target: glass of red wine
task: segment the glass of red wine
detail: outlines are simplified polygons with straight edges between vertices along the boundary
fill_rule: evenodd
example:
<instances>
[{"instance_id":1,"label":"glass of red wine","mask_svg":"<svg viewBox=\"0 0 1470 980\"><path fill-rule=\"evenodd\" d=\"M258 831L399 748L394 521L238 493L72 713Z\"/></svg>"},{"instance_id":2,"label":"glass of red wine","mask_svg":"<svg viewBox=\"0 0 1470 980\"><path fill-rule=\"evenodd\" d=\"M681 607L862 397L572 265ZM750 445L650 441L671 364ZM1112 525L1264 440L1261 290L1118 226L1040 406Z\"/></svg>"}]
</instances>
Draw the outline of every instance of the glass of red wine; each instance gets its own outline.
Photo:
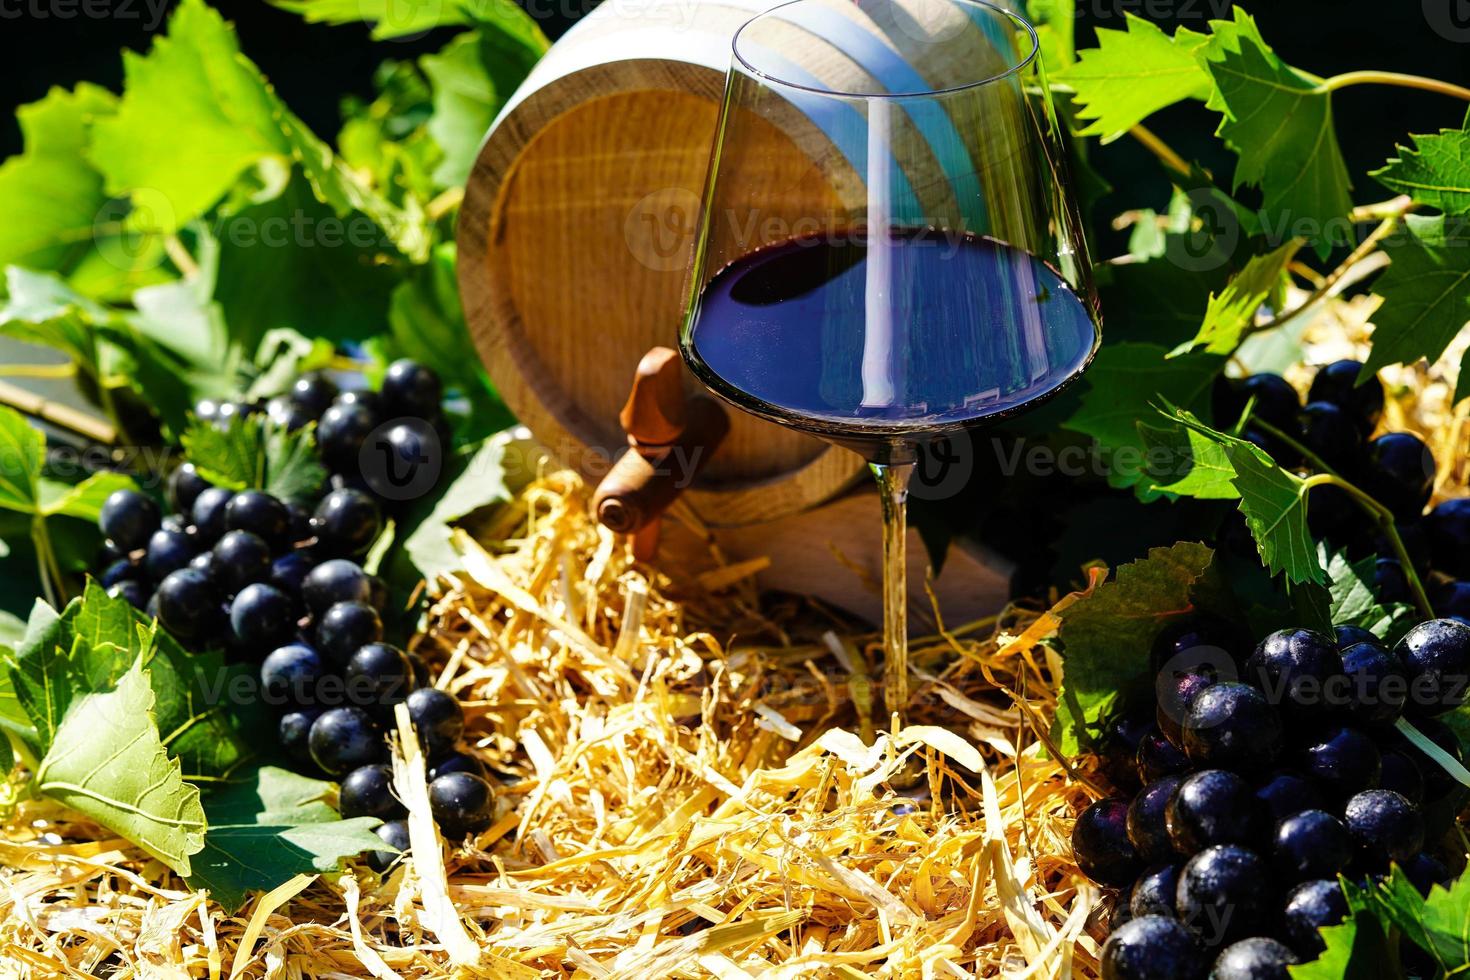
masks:
<instances>
[{"instance_id":1,"label":"glass of red wine","mask_svg":"<svg viewBox=\"0 0 1470 980\"><path fill-rule=\"evenodd\" d=\"M901 712L908 699L905 547L907 484L924 444L1022 413L1058 391L1085 369L1100 341L1100 321L1080 217L1068 183L1060 131L1044 78L1035 29L1015 13L979 0L793 0L760 13L737 31L703 204L680 350L692 370L714 392L744 411L855 450L867 459L879 483L884 515L885 699L888 712Z\"/></svg>"}]
</instances>

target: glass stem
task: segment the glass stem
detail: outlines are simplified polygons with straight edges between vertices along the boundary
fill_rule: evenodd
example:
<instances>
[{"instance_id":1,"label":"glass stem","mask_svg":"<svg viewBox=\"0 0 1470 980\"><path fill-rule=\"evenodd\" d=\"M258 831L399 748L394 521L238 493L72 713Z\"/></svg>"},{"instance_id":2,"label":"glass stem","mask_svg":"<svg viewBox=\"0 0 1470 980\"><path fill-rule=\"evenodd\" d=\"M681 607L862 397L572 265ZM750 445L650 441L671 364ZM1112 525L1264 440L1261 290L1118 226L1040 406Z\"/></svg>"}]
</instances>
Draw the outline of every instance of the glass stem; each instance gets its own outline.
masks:
<instances>
[{"instance_id":1,"label":"glass stem","mask_svg":"<svg viewBox=\"0 0 1470 980\"><path fill-rule=\"evenodd\" d=\"M901 715L908 699L906 547L906 506L910 480L915 462L871 463L871 468L878 482L883 518L883 587L885 668L884 681L885 703L890 716L896 712Z\"/></svg>"}]
</instances>

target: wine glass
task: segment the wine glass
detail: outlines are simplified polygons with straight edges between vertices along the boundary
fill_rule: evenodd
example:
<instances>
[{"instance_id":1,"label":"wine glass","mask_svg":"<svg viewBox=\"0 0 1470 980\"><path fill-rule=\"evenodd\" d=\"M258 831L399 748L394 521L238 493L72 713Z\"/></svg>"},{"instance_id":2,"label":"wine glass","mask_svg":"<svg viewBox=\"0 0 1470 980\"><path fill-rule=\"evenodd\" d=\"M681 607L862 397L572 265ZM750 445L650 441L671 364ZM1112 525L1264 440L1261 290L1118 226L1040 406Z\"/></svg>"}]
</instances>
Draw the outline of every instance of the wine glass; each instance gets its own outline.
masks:
<instances>
[{"instance_id":1,"label":"wine glass","mask_svg":"<svg viewBox=\"0 0 1470 980\"><path fill-rule=\"evenodd\" d=\"M750 19L736 34L702 209L680 346L691 371L715 393L744 411L854 449L867 458L879 484L884 525L885 699L888 712L901 712L908 698L905 543L908 482L923 443L1030 409L1081 374L1100 342L1100 320L1080 217L1070 192L1059 128L1041 68L1036 31L1020 15L981 0L790 0Z\"/></svg>"}]
</instances>

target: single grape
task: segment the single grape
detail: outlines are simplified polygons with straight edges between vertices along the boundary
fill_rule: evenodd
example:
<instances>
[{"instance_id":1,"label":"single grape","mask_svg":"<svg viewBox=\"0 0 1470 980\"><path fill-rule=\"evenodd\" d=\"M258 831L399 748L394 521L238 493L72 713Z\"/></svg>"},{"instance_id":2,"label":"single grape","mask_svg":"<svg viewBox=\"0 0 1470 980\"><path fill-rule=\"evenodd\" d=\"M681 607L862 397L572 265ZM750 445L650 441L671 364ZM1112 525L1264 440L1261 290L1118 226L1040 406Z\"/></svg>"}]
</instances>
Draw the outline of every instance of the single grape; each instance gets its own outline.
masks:
<instances>
[{"instance_id":1,"label":"single grape","mask_svg":"<svg viewBox=\"0 0 1470 980\"><path fill-rule=\"evenodd\" d=\"M1223 674L1233 670L1248 646L1238 627L1221 617L1206 613L1195 613L1170 620L1156 637L1150 649L1150 668L1155 673L1170 671L1183 674L1208 673Z\"/></svg>"},{"instance_id":2,"label":"single grape","mask_svg":"<svg viewBox=\"0 0 1470 980\"><path fill-rule=\"evenodd\" d=\"M215 576L214 557L212 551L204 551L195 555L189 562L187 567L195 570L208 577L218 585Z\"/></svg>"},{"instance_id":3,"label":"single grape","mask_svg":"<svg viewBox=\"0 0 1470 980\"><path fill-rule=\"evenodd\" d=\"M1422 769L1412 756L1402 749L1389 748L1381 750L1381 770L1379 788L1396 792L1417 805L1423 802L1425 793L1425 783Z\"/></svg>"},{"instance_id":4,"label":"single grape","mask_svg":"<svg viewBox=\"0 0 1470 980\"><path fill-rule=\"evenodd\" d=\"M374 641L361 647L348 659L343 672L349 702L367 709L371 715L387 717L392 711L392 706L404 700L411 690L412 667L403 651L389 644Z\"/></svg>"},{"instance_id":5,"label":"single grape","mask_svg":"<svg viewBox=\"0 0 1470 980\"><path fill-rule=\"evenodd\" d=\"M1335 637L1340 651L1344 650L1356 643L1363 642L1379 642L1377 635L1365 628L1352 625L1339 625L1334 628Z\"/></svg>"},{"instance_id":6,"label":"single grape","mask_svg":"<svg viewBox=\"0 0 1470 980\"><path fill-rule=\"evenodd\" d=\"M1390 558L1378 558L1375 562L1372 588L1379 601L1386 605L1394 603L1411 604L1414 600L1403 565L1396 559Z\"/></svg>"},{"instance_id":7,"label":"single grape","mask_svg":"<svg viewBox=\"0 0 1470 980\"><path fill-rule=\"evenodd\" d=\"M1170 861L1176 856L1174 843L1171 839L1166 820L1166 812L1180 785L1183 777L1175 775L1162 778L1141 789L1129 805L1126 818L1127 835L1139 858L1145 863L1154 864Z\"/></svg>"},{"instance_id":8,"label":"single grape","mask_svg":"<svg viewBox=\"0 0 1470 980\"><path fill-rule=\"evenodd\" d=\"M443 775L431 782L428 787L431 811L444 836L451 841L461 840L467 834L478 833L488 827L491 819L492 791L487 781L469 773L457 772Z\"/></svg>"},{"instance_id":9,"label":"single grape","mask_svg":"<svg viewBox=\"0 0 1470 980\"><path fill-rule=\"evenodd\" d=\"M1156 864L1142 872L1135 882L1129 894L1129 910L1132 916L1163 915L1174 917L1176 913L1176 900L1177 884L1181 865L1177 863Z\"/></svg>"},{"instance_id":10,"label":"single grape","mask_svg":"<svg viewBox=\"0 0 1470 980\"><path fill-rule=\"evenodd\" d=\"M1342 822L1324 810L1313 809L1302 811L1283 820L1276 827L1273 844L1274 861L1277 874L1287 879L1298 880L1333 877L1345 869L1352 856L1352 842Z\"/></svg>"},{"instance_id":11,"label":"single grape","mask_svg":"<svg viewBox=\"0 0 1470 980\"><path fill-rule=\"evenodd\" d=\"M160 526L161 516L159 508L153 499L139 491L130 489L120 489L111 493L104 501L100 509L98 523L103 535L122 551L129 552L148 546L151 537Z\"/></svg>"},{"instance_id":12,"label":"single grape","mask_svg":"<svg viewBox=\"0 0 1470 980\"><path fill-rule=\"evenodd\" d=\"M312 725L309 737L310 754L318 766L327 773L339 777L356 768L381 761L386 753L386 748L382 735L366 712L359 708L347 706L333 708L320 715Z\"/></svg>"},{"instance_id":13,"label":"single grape","mask_svg":"<svg viewBox=\"0 0 1470 980\"><path fill-rule=\"evenodd\" d=\"M1356 360L1344 359L1325 365L1319 369L1309 389L1308 402L1328 402L1347 412L1354 420L1364 437L1372 433L1382 415L1385 401L1383 384L1375 377L1358 385L1358 379L1363 365Z\"/></svg>"},{"instance_id":14,"label":"single grape","mask_svg":"<svg viewBox=\"0 0 1470 980\"><path fill-rule=\"evenodd\" d=\"M1306 405L1301 414L1302 441L1304 446L1326 465L1339 472L1351 469L1362 451L1363 438L1357 422L1352 416L1335 405L1327 402L1313 402Z\"/></svg>"},{"instance_id":15,"label":"single grape","mask_svg":"<svg viewBox=\"0 0 1470 980\"><path fill-rule=\"evenodd\" d=\"M1432 717L1459 707L1465 700L1467 683L1470 683L1470 626L1451 619L1435 619L1415 625L1394 647L1410 683L1404 711L1411 716Z\"/></svg>"},{"instance_id":16,"label":"single grape","mask_svg":"<svg viewBox=\"0 0 1470 980\"><path fill-rule=\"evenodd\" d=\"M191 513L192 522L196 527L201 546L210 546L225 533L225 513L227 505L234 495L232 491L218 487L208 487L196 497Z\"/></svg>"},{"instance_id":17,"label":"single grape","mask_svg":"<svg viewBox=\"0 0 1470 980\"><path fill-rule=\"evenodd\" d=\"M1310 782L1293 773L1281 771L1270 775L1260 784L1255 793L1257 800L1265 806L1267 814L1273 823L1281 821L1292 815L1308 809L1321 809L1326 801Z\"/></svg>"},{"instance_id":18,"label":"single grape","mask_svg":"<svg viewBox=\"0 0 1470 980\"><path fill-rule=\"evenodd\" d=\"M401 359L391 363L385 371L381 387L381 395L387 417L407 416L428 419L440 414L443 391L441 381L431 369L407 359Z\"/></svg>"},{"instance_id":19,"label":"single grape","mask_svg":"<svg viewBox=\"0 0 1470 980\"><path fill-rule=\"evenodd\" d=\"M401 819L388 821L375 828L374 832L394 850L377 850L368 852L366 858L368 865L376 872L381 874L386 872L410 849L410 838L406 821Z\"/></svg>"},{"instance_id":20,"label":"single grape","mask_svg":"<svg viewBox=\"0 0 1470 980\"><path fill-rule=\"evenodd\" d=\"M325 665L316 650L303 643L292 643L275 649L263 660L260 672L262 688L269 702L274 704L307 705L314 703L318 684L325 673Z\"/></svg>"},{"instance_id":21,"label":"single grape","mask_svg":"<svg viewBox=\"0 0 1470 980\"><path fill-rule=\"evenodd\" d=\"M317 439L323 462L334 471L357 472L364 442L372 434L379 424L376 414L363 404L357 403L344 404L339 401L328 408L322 416L317 429Z\"/></svg>"},{"instance_id":22,"label":"single grape","mask_svg":"<svg viewBox=\"0 0 1470 980\"><path fill-rule=\"evenodd\" d=\"M1216 682L1215 678L1205 674L1193 673L1180 676L1159 675L1156 679L1156 722L1160 731L1174 745L1182 748L1183 742L1182 723L1189 706L1199 693Z\"/></svg>"},{"instance_id":23,"label":"single grape","mask_svg":"<svg viewBox=\"0 0 1470 980\"><path fill-rule=\"evenodd\" d=\"M186 568L171 573L159 584L154 597L157 603L157 617L163 626L181 639L192 641L203 640L216 631L221 624L220 598L211 580L195 570Z\"/></svg>"},{"instance_id":24,"label":"single grape","mask_svg":"<svg viewBox=\"0 0 1470 980\"><path fill-rule=\"evenodd\" d=\"M140 579L144 577L144 569L137 563L133 562L126 558L119 558L108 564L98 577L98 583L105 588L109 588L123 581Z\"/></svg>"},{"instance_id":25,"label":"single grape","mask_svg":"<svg viewBox=\"0 0 1470 980\"><path fill-rule=\"evenodd\" d=\"M1120 789L1131 790L1138 788L1137 765L1136 761L1139 741L1155 727L1152 715L1139 711L1122 711L1112 717L1106 725L1097 750L1103 773L1112 784Z\"/></svg>"},{"instance_id":26,"label":"single grape","mask_svg":"<svg viewBox=\"0 0 1470 980\"><path fill-rule=\"evenodd\" d=\"M227 594L239 592L250 584L264 582L269 576L272 564L271 549L265 540L249 531L241 530L232 530L223 535L213 547L213 575Z\"/></svg>"},{"instance_id":27,"label":"single grape","mask_svg":"<svg viewBox=\"0 0 1470 980\"><path fill-rule=\"evenodd\" d=\"M1435 588L1431 594L1434 610L1437 616L1443 618L1452 618L1460 622L1470 621L1470 582L1459 580L1453 580Z\"/></svg>"},{"instance_id":28,"label":"single grape","mask_svg":"<svg viewBox=\"0 0 1470 980\"><path fill-rule=\"evenodd\" d=\"M338 602L352 602L367 603L372 595L369 578L359 565L345 559L332 559L323 562L312 569L303 582L301 591L308 608L315 614L319 614Z\"/></svg>"},{"instance_id":29,"label":"single grape","mask_svg":"<svg viewBox=\"0 0 1470 980\"><path fill-rule=\"evenodd\" d=\"M393 793L392 776L388 765L374 764L354 769L342 778L339 790L339 814L345 819L362 816L373 817L383 820L400 818L406 815L406 809Z\"/></svg>"},{"instance_id":30,"label":"single grape","mask_svg":"<svg viewBox=\"0 0 1470 980\"><path fill-rule=\"evenodd\" d=\"M464 730L464 716L462 707L453 695L435 688L425 687L412 691L406 698L408 712L417 734L427 754L432 755L448 750L458 741Z\"/></svg>"},{"instance_id":31,"label":"single grape","mask_svg":"<svg viewBox=\"0 0 1470 980\"><path fill-rule=\"evenodd\" d=\"M1289 966L1301 962L1289 947L1275 939L1267 937L1252 937L1234 943L1223 950L1217 958L1209 975L1211 980L1290 980Z\"/></svg>"},{"instance_id":32,"label":"single grape","mask_svg":"<svg viewBox=\"0 0 1470 980\"><path fill-rule=\"evenodd\" d=\"M467 772L482 778L488 778L488 774L483 763L475 756L462 751L451 751L432 762L428 770L428 777L431 781L439 776L454 772Z\"/></svg>"},{"instance_id":33,"label":"single grape","mask_svg":"<svg viewBox=\"0 0 1470 980\"><path fill-rule=\"evenodd\" d=\"M1444 501L1431 510L1427 517L1430 535L1433 566L1436 570L1458 578L1470 578L1470 497L1460 497Z\"/></svg>"},{"instance_id":34,"label":"single grape","mask_svg":"<svg viewBox=\"0 0 1470 980\"><path fill-rule=\"evenodd\" d=\"M1319 933L1320 929L1341 923L1350 914L1346 898L1337 880L1323 880L1305 881L1288 892L1284 910L1284 932L1291 947L1305 960L1315 959L1326 947Z\"/></svg>"},{"instance_id":35,"label":"single grape","mask_svg":"<svg viewBox=\"0 0 1470 980\"><path fill-rule=\"evenodd\" d=\"M311 728L316 719L324 713L324 709L314 706L294 709L282 715L278 724L278 740L287 757L295 761L304 763L312 761L309 745L309 737Z\"/></svg>"},{"instance_id":36,"label":"single grape","mask_svg":"<svg viewBox=\"0 0 1470 980\"><path fill-rule=\"evenodd\" d=\"M329 665L344 667L352 655L363 646L381 641L383 632L381 619L372 607L360 602L340 602L331 606L320 616L316 625L316 646Z\"/></svg>"},{"instance_id":37,"label":"single grape","mask_svg":"<svg viewBox=\"0 0 1470 980\"><path fill-rule=\"evenodd\" d=\"M1114 931L1103 946L1099 971L1103 980L1202 980L1205 974L1205 960L1194 934L1177 920L1159 914L1134 918Z\"/></svg>"},{"instance_id":38,"label":"single grape","mask_svg":"<svg viewBox=\"0 0 1470 980\"><path fill-rule=\"evenodd\" d=\"M382 417L383 411L383 402L381 396L376 392L366 388L340 391L334 404L361 406L366 408L376 416Z\"/></svg>"},{"instance_id":39,"label":"single grape","mask_svg":"<svg viewBox=\"0 0 1470 980\"><path fill-rule=\"evenodd\" d=\"M329 378L320 372L312 372L297 379L290 389L289 398L314 419L319 418L331 404L338 394L338 386Z\"/></svg>"},{"instance_id":40,"label":"single grape","mask_svg":"<svg viewBox=\"0 0 1470 980\"><path fill-rule=\"evenodd\" d=\"M335 557L355 557L366 552L381 529L381 518L378 506L371 496L359 490L339 489L326 494L313 515L313 524L324 552Z\"/></svg>"},{"instance_id":41,"label":"single grape","mask_svg":"<svg viewBox=\"0 0 1470 980\"><path fill-rule=\"evenodd\" d=\"M1330 707L1324 693L1332 679L1342 674L1343 664L1334 639L1311 629L1281 629L1270 634L1260 642L1246 663L1245 673L1250 682L1260 689L1271 704L1314 713L1325 712Z\"/></svg>"},{"instance_id":42,"label":"single grape","mask_svg":"<svg viewBox=\"0 0 1470 980\"><path fill-rule=\"evenodd\" d=\"M290 513L280 500L262 491L248 490L236 494L225 507L225 526L227 531L246 531L258 536L277 551L288 543L290 527Z\"/></svg>"},{"instance_id":43,"label":"single grape","mask_svg":"<svg viewBox=\"0 0 1470 980\"><path fill-rule=\"evenodd\" d=\"M268 400L266 411L268 418L273 422L293 432L303 428L315 420L310 412L292 400L289 396L277 395Z\"/></svg>"},{"instance_id":44,"label":"single grape","mask_svg":"<svg viewBox=\"0 0 1470 980\"><path fill-rule=\"evenodd\" d=\"M1344 799L1358 792L1378 786L1381 770L1381 758L1375 742L1369 735L1354 727L1329 724L1305 733L1303 743L1296 751L1298 769L1315 780L1317 785L1334 799Z\"/></svg>"},{"instance_id":45,"label":"single grape","mask_svg":"<svg viewBox=\"0 0 1470 980\"><path fill-rule=\"evenodd\" d=\"M1267 828L1258 801L1249 784L1236 774L1222 770L1203 770L1181 779L1177 791L1167 803L1166 818L1167 832L1175 850L1180 854L1191 855L1217 844L1237 844L1255 846L1264 840Z\"/></svg>"},{"instance_id":46,"label":"single grape","mask_svg":"<svg viewBox=\"0 0 1470 980\"><path fill-rule=\"evenodd\" d=\"M1448 867L1438 859L1421 851L1400 863L1404 873L1422 896L1427 898L1433 886L1438 885L1446 889L1450 887L1455 877Z\"/></svg>"},{"instance_id":47,"label":"single grape","mask_svg":"<svg viewBox=\"0 0 1470 980\"><path fill-rule=\"evenodd\" d=\"M270 584L293 597L300 596L307 576L316 567L309 552L302 550L294 550L272 560L267 579Z\"/></svg>"},{"instance_id":48,"label":"single grape","mask_svg":"<svg viewBox=\"0 0 1470 980\"><path fill-rule=\"evenodd\" d=\"M296 630L296 615L294 603L288 596L272 586L262 583L254 583L243 588L236 596L230 607L229 616L232 630L236 638L249 647L257 650L273 648L288 640Z\"/></svg>"},{"instance_id":49,"label":"single grape","mask_svg":"<svg viewBox=\"0 0 1470 980\"><path fill-rule=\"evenodd\" d=\"M1190 761L1199 766L1247 771L1269 767L1280 750L1282 734L1281 720L1275 709L1260 692L1246 684L1235 682L1223 682L1206 688L1190 704L1183 722L1184 750Z\"/></svg>"},{"instance_id":50,"label":"single grape","mask_svg":"<svg viewBox=\"0 0 1470 980\"><path fill-rule=\"evenodd\" d=\"M1155 724L1139 743L1136 755L1137 778L1140 783L1146 785L1166 776L1187 772L1190 767L1190 761L1183 751L1168 740Z\"/></svg>"},{"instance_id":51,"label":"single grape","mask_svg":"<svg viewBox=\"0 0 1470 980\"><path fill-rule=\"evenodd\" d=\"M1435 461L1428 447L1417 436L1403 432L1393 432L1382 435L1368 443L1360 487L1399 517L1407 519L1418 517L1430 498L1436 473Z\"/></svg>"},{"instance_id":52,"label":"single grape","mask_svg":"<svg viewBox=\"0 0 1470 980\"><path fill-rule=\"evenodd\" d=\"M371 491L387 499L398 500L432 489L443 466L442 441L430 423L420 419L401 419L388 426L373 446L381 455L378 464L365 470L365 479Z\"/></svg>"},{"instance_id":53,"label":"single grape","mask_svg":"<svg viewBox=\"0 0 1470 980\"><path fill-rule=\"evenodd\" d=\"M149 538L143 566L152 580L158 582L174 571L187 567L197 551L194 539L188 533L160 528Z\"/></svg>"},{"instance_id":54,"label":"single grape","mask_svg":"<svg viewBox=\"0 0 1470 980\"><path fill-rule=\"evenodd\" d=\"M1386 869L1389 861L1403 861L1419 851L1424 843L1424 823L1418 807L1401 795L1390 790L1372 789L1357 794L1347 801L1344 811L1344 823L1366 866L1371 869Z\"/></svg>"},{"instance_id":55,"label":"single grape","mask_svg":"<svg viewBox=\"0 0 1470 980\"><path fill-rule=\"evenodd\" d=\"M1261 900L1271 892L1271 879L1266 863L1253 851L1234 843L1209 847L1190 858L1181 871L1176 893L1176 904L1180 920L1194 930L1207 947L1217 946L1259 933L1268 924L1268 906Z\"/></svg>"},{"instance_id":56,"label":"single grape","mask_svg":"<svg viewBox=\"0 0 1470 980\"><path fill-rule=\"evenodd\" d=\"M1117 797L1094 802L1077 818L1072 835L1072 848L1078 867L1093 881L1108 887L1124 887L1134 879L1141 864L1127 834L1128 802Z\"/></svg>"},{"instance_id":57,"label":"single grape","mask_svg":"<svg viewBox=\"0 0 1470 980\"><path fill-rule=\"evenodd\" d=\"M1333 706L1343 708L1359 722L1366 724L1390 724L1402 713L1406 688L1403 665L1395 653L1376 640L1357 642L1343 650L1341 659L1346 688L1344 702Z\"/></svg>"},{"instance_id":58,"label":"single grape","mask_svg":"<svg viewBox=\"0 0 1470 980\"><path fill-rule=\"evenodd\" d=\"M166 493L170 507L179 514L191 514L193 505L200 493L213 485L201 475L193 463L185 462L178 466L170 473L166 485Z\"/></svg>"},{"instance_id":59,"label":"single grape","mask_svg":"<svg viewBox=\"0 0 1470 980\"><path fill-rule=\"evenodd\" d=\"M107 594L114 599L122 599L138 609L142 610L146 609L152 597L153 592L146 583L135 579L125 579L115 583L106 589Z\"/></svg>"}]
</instances>

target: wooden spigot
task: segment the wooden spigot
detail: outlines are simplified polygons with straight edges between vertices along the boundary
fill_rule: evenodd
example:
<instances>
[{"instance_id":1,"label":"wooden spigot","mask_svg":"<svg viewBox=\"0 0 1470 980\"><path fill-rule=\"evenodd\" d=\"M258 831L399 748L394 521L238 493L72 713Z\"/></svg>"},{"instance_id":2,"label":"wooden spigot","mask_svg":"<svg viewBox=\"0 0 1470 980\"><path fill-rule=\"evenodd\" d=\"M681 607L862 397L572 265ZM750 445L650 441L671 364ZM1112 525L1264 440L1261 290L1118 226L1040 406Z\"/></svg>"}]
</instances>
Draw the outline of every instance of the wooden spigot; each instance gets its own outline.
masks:
<instances>
[{"instance_id":1,"label":"wooden spigot","mask_svg":"<svg viewBox=\"0 0 1470 980\"><path fill-rule=\"evenodd\" d=\"M723 408L708 397L686 398L679 353L666 347L655 347L644 355L636 370L630 394L619 415L630 449L619 458L600 483L592 501L599 521L614 532L632 534L635 557L649 561L656 551L662 514L691 482L728 432L730 422Z\"/></svg>"}]
</instances>

